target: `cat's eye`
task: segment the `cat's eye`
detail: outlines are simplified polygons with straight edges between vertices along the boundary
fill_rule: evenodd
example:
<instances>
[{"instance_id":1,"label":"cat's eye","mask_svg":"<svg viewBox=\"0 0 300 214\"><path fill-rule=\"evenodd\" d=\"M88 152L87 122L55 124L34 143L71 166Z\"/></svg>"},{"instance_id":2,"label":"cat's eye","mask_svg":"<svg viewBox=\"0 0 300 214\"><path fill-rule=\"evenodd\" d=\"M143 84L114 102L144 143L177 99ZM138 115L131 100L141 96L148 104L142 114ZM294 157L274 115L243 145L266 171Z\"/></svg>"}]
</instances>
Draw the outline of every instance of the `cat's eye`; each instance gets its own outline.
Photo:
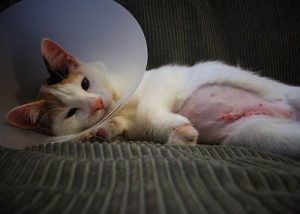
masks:
<instances>
[{"instance_id":1,"label":"cat's eye","mask_svg":"<svg viewBox=\"0 0 300 214\"><path fill-rule=\"evenodd\" d=\"M85 77L84 77L81 83L81 85L82 89L86 91L87 89L88 91L88 89L90 85L90 84L89 80Z\"/></svg>"},{"instance_id":2,"label":"cat's eye","mask_svg":"<svg viewBox=\"0 0 300 214\"><path fill-rule=\"evenodd\" d=\"M76 113L78 109L77 108L73 108L71 109L70 109L66 116L66 118L70 118L71 117Z\"/></svg>"}]
</instances>

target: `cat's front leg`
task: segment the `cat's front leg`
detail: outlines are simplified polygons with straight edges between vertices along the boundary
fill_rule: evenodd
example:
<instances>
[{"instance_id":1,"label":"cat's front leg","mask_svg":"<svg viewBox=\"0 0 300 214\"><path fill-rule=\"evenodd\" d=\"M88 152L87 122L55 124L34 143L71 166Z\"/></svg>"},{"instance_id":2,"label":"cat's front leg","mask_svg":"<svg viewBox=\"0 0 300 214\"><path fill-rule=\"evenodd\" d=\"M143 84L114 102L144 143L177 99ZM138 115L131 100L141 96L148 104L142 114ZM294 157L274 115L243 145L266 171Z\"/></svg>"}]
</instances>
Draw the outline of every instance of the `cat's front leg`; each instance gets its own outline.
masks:
<instances>
[{"instance_id":1,"label":"cat's front leg","mask_svg":"<svg viewBox=\"0 0 300 214\"><path fill-rule=\"evenodd\" d=\"M122 140L126 139L127 131L129 128L131 124L131 122L127 119L124 117L120 116L116 116L104 122L101 127L96 130L95 135L109 142L116 140Z\"/></svg>"},{"instance_id":2,"label":"cat's front leg","mask_svg":"<svg viewBox=\"0 0 300 214\"><path fill-rule=\"evenodd\" d=\"M80 136L80 142L84 143L85 142L91 142L100 141L98 140L109 142L117 138L117 136L119 140L127 129L128 121L124 118L120 116L116 116L106 121L102 124L101 123L101 127L97 128L85 133Z\"/></svg>"},{"instance_id":3,"label":"cat's front leg","mask_svg":"<svg viewBox=\"0 0 300 214\"><path fill-rule=\"evenodd\" d=\"M109 140L108 136L108 132L103 128L96 128L92 130L84 133L80 136L79 141L79 142L83 143L88 142L93 143L97 141L98 142L108 142Z\"/></svg>"},{"instance_id":4,"label":"cat's front leg","mask_svg":"<svg viewBox=\"0 0 300 214\"><path fill-rule=\"evenodd\" d=\"M117 138L118 139L123 139L124 135L126 135L127 130L128 130L130 125L130 121L125 118L121 116L116 116L114 117L108 121L105 127L107 129L105 129L108 133L110 139L113 140Z\"/></svg>"}]
</instances>

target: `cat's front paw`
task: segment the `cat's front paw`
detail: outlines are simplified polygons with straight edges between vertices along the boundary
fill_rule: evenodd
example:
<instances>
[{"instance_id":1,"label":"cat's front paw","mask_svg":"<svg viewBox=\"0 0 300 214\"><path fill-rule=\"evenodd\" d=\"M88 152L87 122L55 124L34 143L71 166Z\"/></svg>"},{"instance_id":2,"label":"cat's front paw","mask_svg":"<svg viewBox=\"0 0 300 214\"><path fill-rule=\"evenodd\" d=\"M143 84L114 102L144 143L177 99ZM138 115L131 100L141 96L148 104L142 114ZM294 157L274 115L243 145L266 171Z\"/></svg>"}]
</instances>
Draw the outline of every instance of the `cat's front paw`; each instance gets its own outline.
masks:
<instances>
[{"instance_id":1,"label":"cat's front paw","mask_svg":"<svg viewBox=\"0 0 300 214\"><path fill-rule=\"evenodd\" d=\"M97 142L111 142L115 140L123 140L125 135L126 135L126 129L128 126L129 122L125 119L123 117L117 116L107 121L106 121L102 124L100 128L97 128L89 132L82 134L80 140L82 142L92 142L90 143Z\"/></svg>"},{"instance_id":2,"label":"cat's front paw","mask_svg":"<svg viewBox=\"0 0 300 214\"><path fill-rule=\"evenodd\" d=\"M167 144L173 144L182 145L186 144L191 145L196 145L198 138L199 135L196 129L190 124L185 124L178 126L173 129L169 137Z\"/></svg>"},{"instance_id":3,"label":"cat's front paw","mask_svg":"<svg viewBox=\"0 0 300 214\"><path fill-rule=\"evenodd\" d=\"M124 120L124 118L117 116L105 122L101 128L98 128L98 129L95 134L97 138L100 138L100 140L110 142L116 140L123 140L123 136L126 131L125 129L126 127L126 120Z\"/></svg>"},{"instance_id":4,"label":"cat's front paw","mask_svg":"<svg viewBox=\"0 0 300 214\"><path fill-rule=\"evenodd\" d=\"M110 137L113 138L118 137L116 136L122 135L125 130L125 128L124 119L121 117L118 116L113 118L108 122L108 128Z\"/></svg>"},{"instance_id":5,"label":"cat's front paw","mask_svg":"<svg viewBox=\"0 0 300 214\"><path fill-rule=\"evenodd\" d=\"M80 142L83 143L88 142L92 143L97 142L108 142L110 141L110 137L108 131L103 128L99 128L92 131L82 134L80 138Z\"/></svg>"}]
</instances>

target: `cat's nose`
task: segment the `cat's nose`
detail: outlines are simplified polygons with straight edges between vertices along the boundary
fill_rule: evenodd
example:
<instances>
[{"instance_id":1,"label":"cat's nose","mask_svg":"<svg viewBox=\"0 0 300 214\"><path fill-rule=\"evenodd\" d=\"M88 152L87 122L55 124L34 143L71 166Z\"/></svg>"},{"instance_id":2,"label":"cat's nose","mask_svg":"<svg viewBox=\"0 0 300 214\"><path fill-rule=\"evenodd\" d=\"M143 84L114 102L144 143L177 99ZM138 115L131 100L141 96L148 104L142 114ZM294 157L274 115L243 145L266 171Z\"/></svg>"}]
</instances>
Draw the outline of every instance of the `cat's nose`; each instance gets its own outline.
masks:
<instances>
[{"instance_id":1,"label":"cat's nose","mask_svg":"<svg viewBox=\"0 0 300 214\"><path fill-rule=\"evenodd\" d=\"M94 98L91 103L91 110L93 113L104 108L104 105L102 99L98 97L99 98Z\"/></svg>"}]
</instances>

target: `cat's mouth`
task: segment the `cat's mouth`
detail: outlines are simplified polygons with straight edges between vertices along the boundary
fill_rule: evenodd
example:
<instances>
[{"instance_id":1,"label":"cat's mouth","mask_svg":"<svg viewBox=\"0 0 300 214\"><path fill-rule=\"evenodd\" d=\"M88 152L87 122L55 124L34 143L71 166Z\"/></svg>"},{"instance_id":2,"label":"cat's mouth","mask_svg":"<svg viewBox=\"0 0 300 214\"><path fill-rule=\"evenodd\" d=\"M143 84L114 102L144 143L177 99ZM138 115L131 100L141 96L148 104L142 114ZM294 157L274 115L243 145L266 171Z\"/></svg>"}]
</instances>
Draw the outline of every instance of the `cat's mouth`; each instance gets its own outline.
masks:
<instances>
[{"instance_id":1,"label":"cat's mouth","mask_svg":"<svg viewBox=\"0 0 300 214\"><path fill-rule=\"evenodd\" d=\"M102 107L104 108L99 108L94 110L91 114L90 116L89 123L82 129L85 130L94 126L98 123L108 114L109 110L109 108L107 107Z\"/></svg>"}]
</instances>

